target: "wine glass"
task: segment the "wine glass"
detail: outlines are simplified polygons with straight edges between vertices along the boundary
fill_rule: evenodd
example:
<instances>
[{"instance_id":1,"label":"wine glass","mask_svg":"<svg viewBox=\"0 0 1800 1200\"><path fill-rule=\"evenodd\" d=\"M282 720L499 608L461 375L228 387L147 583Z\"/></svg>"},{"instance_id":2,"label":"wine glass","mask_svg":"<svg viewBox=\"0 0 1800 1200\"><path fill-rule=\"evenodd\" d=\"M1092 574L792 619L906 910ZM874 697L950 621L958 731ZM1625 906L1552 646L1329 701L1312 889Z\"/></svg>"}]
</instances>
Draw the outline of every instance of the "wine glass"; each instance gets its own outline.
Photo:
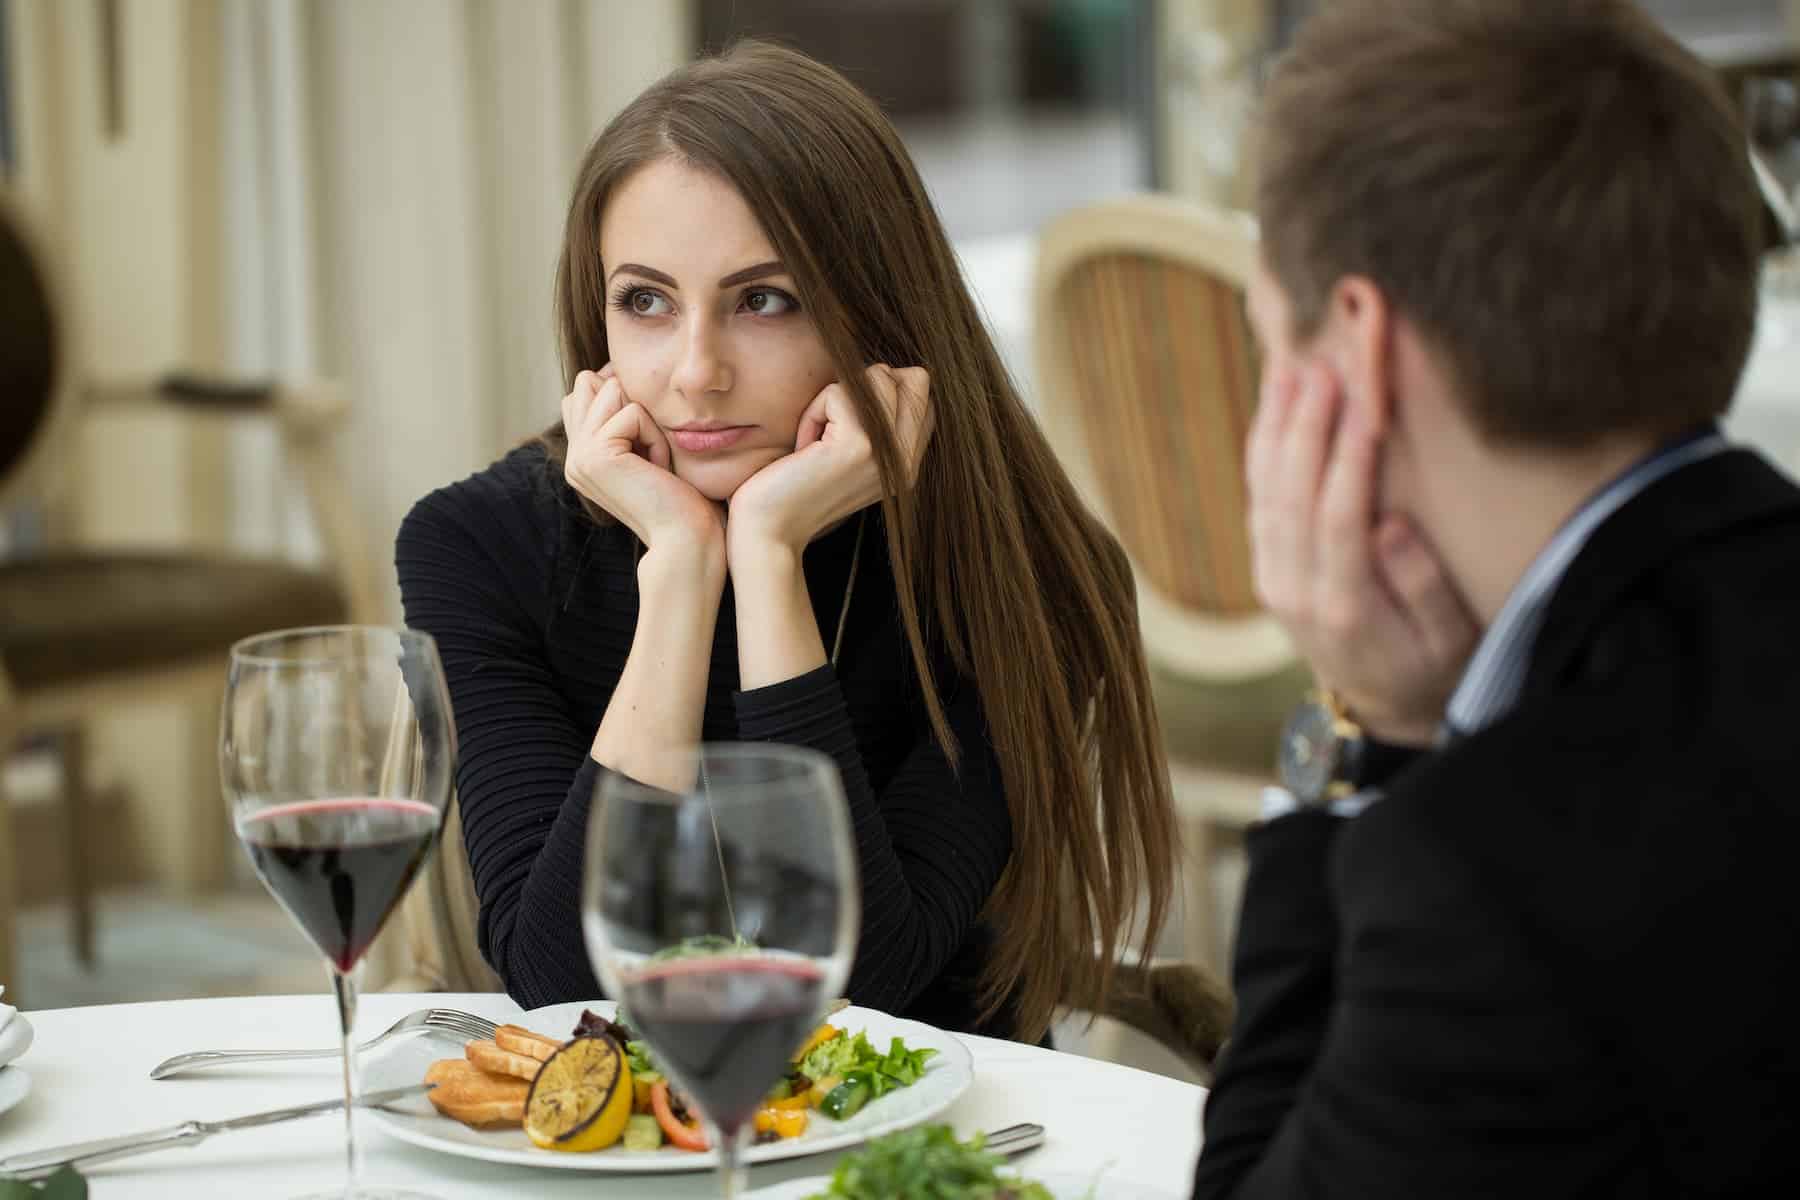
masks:
<instances>
[{"instance_id":1,"label":"wine glass","mask_svg":"<svg viewBox=\"0 0 1800 1200\"><path fill-rule=\"evenodd\" d=\"M740 1153L756 1107L846 982L859 928L860 894L847 806L839 773L829 758L810 749L768 744L709 744L657 759L643 782L609 771L596 787L584 872L583 925L587 949L601 983L622 1008L620 1018L648 1043L672 1084L698 1108L718 1156L722 1193L729 1199L743 1188Z\"/></svg>"},{"instance_id":2,"label":"wine glass","mask_svg":"<svg viewBox=\"0 0 1800 1200\"><path fill-rule=\"evenodd\" d=\"M331 1197L401 1197L409 1193L362 1190L354 1126L356 1063L352 1037L357 997L354 970L419 871L439 831L450 793L456 736L436 643L426 634L404 629L344 626L283 630L249 638L233 646L221 724L220 755L222 785L236 831L262 881L326 958L339 1012L345 1098L346 1185Z\"/></svg>"}]
</instances>

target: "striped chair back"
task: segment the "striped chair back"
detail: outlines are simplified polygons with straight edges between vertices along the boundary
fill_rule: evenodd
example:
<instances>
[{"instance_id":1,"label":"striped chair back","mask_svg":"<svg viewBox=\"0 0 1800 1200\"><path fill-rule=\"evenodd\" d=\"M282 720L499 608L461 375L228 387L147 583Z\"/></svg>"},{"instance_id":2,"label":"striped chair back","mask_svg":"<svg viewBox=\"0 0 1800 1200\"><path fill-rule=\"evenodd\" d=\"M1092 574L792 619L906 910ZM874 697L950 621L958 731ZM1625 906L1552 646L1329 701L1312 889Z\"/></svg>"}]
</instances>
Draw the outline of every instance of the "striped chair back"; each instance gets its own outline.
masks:
<instances>
[{"instance_id":1,"label":"striped chair back","mask_svg":"<svg viewBox=\"0 0 1800 1200\"><path fill-rule=\"evenodd\" d=\"M1149 658L1180 677L1225 683L1272 677L1294 667L1294 647L1254 596L1242 456L1256 397L1258 369L1242 296L1255 258L1255 228L1248 218L1167 196L1137 196L1081 208L1051 223L1039 237L1034 324L1037 400L1046 433L1083 496L1119 538L1137 574L1140 621Z\"/></svg>"},{"instance_id":2,"label":"striped chair back","mask_svg":"<svg viewBox=\"0 0 1800 1200\"><path fill-rule=\"evenodd\" d=\"M1061 283L1057 306L1060 325L1043 332L1067 346L1069 400L1081 415L1090 462L1116 534L1150 584L1185 609L1222 616L1248 615L1259 610L1251 579L1242 451L1253 412L1257 372L1239 288L1205 268L1133 252L1104 252L1076 264Z\"/></svg>"}]
</instances>

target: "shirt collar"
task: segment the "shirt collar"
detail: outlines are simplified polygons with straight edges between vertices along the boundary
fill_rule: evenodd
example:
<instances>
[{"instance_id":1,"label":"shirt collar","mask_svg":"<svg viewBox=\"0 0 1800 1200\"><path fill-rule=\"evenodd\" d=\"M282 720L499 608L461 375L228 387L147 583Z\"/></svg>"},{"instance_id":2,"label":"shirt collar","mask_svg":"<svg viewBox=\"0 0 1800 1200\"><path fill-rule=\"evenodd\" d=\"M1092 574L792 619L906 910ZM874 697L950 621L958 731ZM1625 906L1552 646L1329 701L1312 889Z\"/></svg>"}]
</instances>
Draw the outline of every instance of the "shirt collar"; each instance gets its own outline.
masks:
<instances>
[{"instance_id":1,"label":"shirt collar","mask_svg":"<svg viewBox=\"0 0 1800 1200\"><path fill-rule=\"evenodd\" d=\"M1449 703L1440 740L1472 734L1504 717L1516 703L1548 602L1574 559L1603 522L1651 485L1675 471L1724 451L1729 445L1716 426L1710 425L1664 446L1631 466L1589 499L1562 526L1525 571L1480 642Z\"/></svg>"}]
</instances>

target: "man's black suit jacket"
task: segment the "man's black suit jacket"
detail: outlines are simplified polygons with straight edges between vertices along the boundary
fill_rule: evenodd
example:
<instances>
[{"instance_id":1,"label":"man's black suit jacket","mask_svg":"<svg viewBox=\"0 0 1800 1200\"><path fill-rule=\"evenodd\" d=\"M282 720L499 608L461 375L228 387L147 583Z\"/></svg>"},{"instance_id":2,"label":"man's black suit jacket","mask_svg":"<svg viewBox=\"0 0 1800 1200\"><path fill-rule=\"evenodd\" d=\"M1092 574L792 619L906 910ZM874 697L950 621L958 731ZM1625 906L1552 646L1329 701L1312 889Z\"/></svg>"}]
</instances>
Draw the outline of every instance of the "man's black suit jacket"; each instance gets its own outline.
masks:
<instances>
[{"instance_id":1,"label":"man's black suit jacket","mask_svg":"<svg viewBox=\"0 0 1800 1200\"><path fill-rule=\"evenodd\" d=\"M1517 706L1508 717L1421 760L1357 819L1298 813L1255 828L1233 972L1241 1011L1208 1102L1195 1194L1201 1200L1305 1200L1310 1197L1620 1197L1800 1196L1800 489L1754 454L1736 448L1671 473L1631 500L1597 529L1553 592Z\"/></svg>"}]
</instances>

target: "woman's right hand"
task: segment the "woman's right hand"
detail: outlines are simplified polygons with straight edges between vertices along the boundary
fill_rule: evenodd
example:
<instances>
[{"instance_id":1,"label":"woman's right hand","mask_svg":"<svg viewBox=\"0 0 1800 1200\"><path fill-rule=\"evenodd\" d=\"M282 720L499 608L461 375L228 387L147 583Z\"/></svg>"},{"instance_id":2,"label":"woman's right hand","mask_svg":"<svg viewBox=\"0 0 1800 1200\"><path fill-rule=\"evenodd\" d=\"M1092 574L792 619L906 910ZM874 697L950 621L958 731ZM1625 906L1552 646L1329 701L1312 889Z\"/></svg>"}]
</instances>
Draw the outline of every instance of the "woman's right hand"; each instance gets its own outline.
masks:
<instances>
[{"instance_id":1,"label":"woman's right hand","mask_svg":"<svg viewBox=\"0 0 1800 1200\"><path fill-rule=\"evenodd\" d=\"M684 551L699 553L706 562L723 561L723 527L718 507L670 470L671 454L667 437L643 406L630 402L610 364L598 371L581 371L561 404L566 435L565 479L576 491L618 519L660 557Z\"/></svg>"}]
</instances>

